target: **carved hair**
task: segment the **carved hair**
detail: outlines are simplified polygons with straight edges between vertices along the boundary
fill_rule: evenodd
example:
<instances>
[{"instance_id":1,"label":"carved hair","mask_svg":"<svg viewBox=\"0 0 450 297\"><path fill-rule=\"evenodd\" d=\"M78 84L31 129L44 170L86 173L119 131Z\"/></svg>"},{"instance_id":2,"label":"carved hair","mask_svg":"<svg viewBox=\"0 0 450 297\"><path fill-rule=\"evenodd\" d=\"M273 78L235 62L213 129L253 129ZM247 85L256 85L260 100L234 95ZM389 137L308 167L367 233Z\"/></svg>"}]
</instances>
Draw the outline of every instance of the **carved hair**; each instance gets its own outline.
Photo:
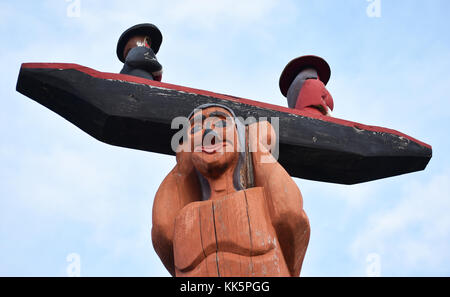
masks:
<instances>
[{"instance_id":1,"label":"carved hair","mask_svg":"<svg viewBox=\"0 0 450 297\"><path fill-rule=\"evenodd\" d=\"M241 170L245 164L246 148L246 140L245 135L246 131L244 123L238 118L236 116L233 110L226 106L220 104L212 103L207 103L209 104L204 104L197 107L190 114L188 118L190 119L194 114L195 112L212 107L218 107L227 110L232 116L234 120L236 128L239 148L238 149L239 155L237 164L235 169L233 173L233 184L236 191L245 189L241 180ZM211 193L211 189L209 183L205 177L195 168L202 190L202 200L209 200Z\"/></svg>"}]
</instances>

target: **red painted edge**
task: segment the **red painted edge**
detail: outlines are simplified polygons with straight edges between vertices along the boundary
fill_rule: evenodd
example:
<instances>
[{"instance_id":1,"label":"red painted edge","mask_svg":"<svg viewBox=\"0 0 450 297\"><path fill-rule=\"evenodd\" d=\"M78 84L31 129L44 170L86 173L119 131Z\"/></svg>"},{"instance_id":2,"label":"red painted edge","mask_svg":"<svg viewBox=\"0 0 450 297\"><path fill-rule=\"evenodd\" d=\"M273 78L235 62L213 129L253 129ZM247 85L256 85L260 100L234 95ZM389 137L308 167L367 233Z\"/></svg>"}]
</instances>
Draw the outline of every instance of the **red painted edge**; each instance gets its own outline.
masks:
<instances>
[{"instance_id":1,"label":"red painted edge","mask_svg":"<svg viewBox=\"0 0 450 297\"><path fill-rule=\"evenodd\" d=\"M228 95L220 94L208 91L171 84L150 80L123 74L101 72L81 65L69 63L23 63L21 68L30 69L57 69L64 70L71 69L79 71L100 79L118 80L123 81L149 85L156 87L169 89L202 95L245 104L278 111L316 119L341 125L374 132L394 134L395 135L406 138L423 146L432 149L430 145L420 141L408 135L402 133L398 131L382 127L366 125L337 118L306 113L298 110L248 99L241 98Z\"/></svg>"}]
</instances>

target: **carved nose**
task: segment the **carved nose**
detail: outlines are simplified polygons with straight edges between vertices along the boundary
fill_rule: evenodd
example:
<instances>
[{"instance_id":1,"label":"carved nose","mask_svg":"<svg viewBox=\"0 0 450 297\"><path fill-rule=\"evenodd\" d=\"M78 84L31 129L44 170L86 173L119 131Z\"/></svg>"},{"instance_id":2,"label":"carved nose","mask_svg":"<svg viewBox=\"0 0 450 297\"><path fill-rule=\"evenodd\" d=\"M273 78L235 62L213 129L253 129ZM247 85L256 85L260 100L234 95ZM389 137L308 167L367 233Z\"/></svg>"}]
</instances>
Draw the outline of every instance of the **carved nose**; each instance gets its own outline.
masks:
<instances>
[{"instance_id":1,"label":"carved nose","mask_svg":"<svg viewBox=\"0 0 450 297\"><path fill-rule=\"evenodd\" d=\"M205 129L203 133L202 140L202 142L203 144L207 136L209 137L209 140L210 144L214 144L218 138L218 134L211 129Z\"/></svg>"},{"instance_id":2,"label":"carved nose","mask_svg":"<svg viewBox=\"0 0 450 297\"><path fill-rule=\"evenodd\" d=\"M202 141L204 141L204 140L209 133L213 133L213 130L211 129L205 129L202 137Z\"/></svg>"}]
</instances>

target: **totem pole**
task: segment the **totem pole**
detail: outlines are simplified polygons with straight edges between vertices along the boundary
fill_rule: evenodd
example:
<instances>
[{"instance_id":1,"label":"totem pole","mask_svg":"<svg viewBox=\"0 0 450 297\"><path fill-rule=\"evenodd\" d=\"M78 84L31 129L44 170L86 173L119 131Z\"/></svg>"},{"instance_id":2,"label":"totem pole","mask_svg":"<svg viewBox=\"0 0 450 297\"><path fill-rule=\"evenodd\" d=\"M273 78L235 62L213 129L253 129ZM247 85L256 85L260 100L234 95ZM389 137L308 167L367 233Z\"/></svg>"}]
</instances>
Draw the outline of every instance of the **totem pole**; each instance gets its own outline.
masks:
<instances>
[{"instance_id":1,"label":"totem pole","mask_svg":"<svg viewBox=\"0 0 450 297\"><path fill-rule=\"evenodd\" d=\"M304 56L292 60L282 72L279 83L281 92L287 99L289 108L231 96L161 82L162 67L155 57L163 40L159 29L151 24L141 24L132 27L123 33L118 42L117 57L125 64L120 74L100 72L80 65L64 63L25 63L21 66L16 90L52 110L100 141L117 146L176 156L176 165L161 184L154 199L152 239L155 250L170 273L175 276L299 276L308 244L310 232L308 219L303 209L302 196L292 177L342 184L354 184L424 170L432 156L431 146L395 130L358 123L331 117L330 112L334 106L333 99L325 87L330 77L330 68L324 60L315 56ZM185 124L181 130L173 121L184 116ZM183 136L181 141L173 141L180 132Z\"/></svg>"},{"instance_id":2,"label":"totem pole","mask_svg":"<svg viewBox=\"0 0 450 297\"><path fill-rule=\"evenodd\" d=\"M294 181L272 155L270 142L277 142L276 134L268 121L250 124L247 128L229 107L218 104L206 104L196 108L191 114L186 140L177 151L177 164L161 185L154 199L152 239L156 251L171 274L178 276L299 276L309 239L310 229L307 217L302 207L302 196ZM333 100L325 86L330 77L330 68L324 59L314 56L303 56L293 60L285 67L280 78L280 91L287 97L290 108L327 116L333 108Z\"/></svg>"},{"instance_id":3,"label":"totem pole","mask_svg":"<svg viewBox=\"0 0 450 297\"><path fill-rule=\"evenodd\" d=\"M255 123L247 127L237 118L232 110L225 106L217 104L206 104L196 108L189 118L191 125L188 130L186 142L182 144L177 154L177 164L161 185L156 195L153 208L153 219L152 238L155 249L166 267L172 275L181 276L298 276L309 240L309 222L302 208L302 196L293 179L272 156L270 150L270 142L276 141L276 136L268 122ZM268 131L264 138L261 131Z\"/></svg>"}]
</instances>

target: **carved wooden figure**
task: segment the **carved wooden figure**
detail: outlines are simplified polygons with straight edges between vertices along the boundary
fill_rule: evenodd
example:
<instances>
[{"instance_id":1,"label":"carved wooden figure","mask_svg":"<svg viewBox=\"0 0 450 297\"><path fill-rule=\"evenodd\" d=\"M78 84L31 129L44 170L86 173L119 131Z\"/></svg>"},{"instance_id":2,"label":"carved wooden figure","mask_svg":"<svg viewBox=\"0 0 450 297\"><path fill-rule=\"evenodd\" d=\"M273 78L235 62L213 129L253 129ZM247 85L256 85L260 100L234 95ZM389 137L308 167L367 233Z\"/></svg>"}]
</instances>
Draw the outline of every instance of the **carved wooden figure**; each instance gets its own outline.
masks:
<instances>
[{"instance_id":1,"label":"carved wooden figure","mask_svg":"<svg viewBox=\"0 0 450 297\"><path fill-rule=\"evenodd\" d=\"M255 123L245 127L230 108L217 104L207 104L198 107L190 117L190 127L185 140L180 146L177 153L177 164L164 180L159 189L154 200L152 238L155 250L170 273L175 276L299 276L309 239L310 230L308 218L303 210L301 193L294 181L278 162L271 155L270 148L276 137L271 125L267 122Z\"/></svg>"},{"instance_id":2,"label":"carved wooden figure","mask_svg":"<svg viewBox=\"0 0 450 297\"><path fill-rule=\"evenodd\" d=\"M304 211L301 193L291 176L318 181L345 184L355 184L417 171L424 170L432 156L432 146L394 130L329 117L334 104L333 99L325 87L332 71L326 61L317 56L303 56L290 61L281 74L279 83L282 94L287 97L289 108L212 92L161 82L162 68L156 57L162 41L162 34L154 24L139 24L128 29L121 35L117 47L117 56L124 66L120 74L106 73L76 64L60 63L25 63L21 66L16 90L50 109L98 140L116 146L172 155L176 154L177 164L162 182L154 199L153 212L152 240L155 250L170 273L175 276L299 276L309 240L310 228L308 219ZM173 120L192 111L185 137L175 153ZM244 126L238 117L279 119L278 134L266 120Z\"/></svg>"},{"instance_id":3,"label":"carved wooden figure","mask_svg":"<svg viewBox=\"0 0 450 297\"><path fill-rule=\"evenodd\" d=\"M98 140L112 145L172 155L176 154L177 164L161 185L154 202L152 235L155 249L172 275L218 275L222 276L265 275L299 275L309 236L309 225L302 208L301 194L289 175L312 180L345 184L354 184L424 170L432 156L431 146L395 130L361 124L314 113L302 108L287 108L241 98L154 81L130 75L106 73L75 64L57 63L24 63L21 68L17 84L18 91L55 112ZM196 106L213 103L220 105L216 110L229 115L234 115L230 108L240 117L279 118L279 163L265 163L260 161L272 157L264 143L272 144L272 139L259 145L261 138L255 131L271 126L254 124L244 129L238 120L226 127L241 139L226 146L244 148L244 152L222 155L216 146L216 140L229 138L212 137L214 133L205 133L208 128L220 136L220 127L206 118L200 129L196 127L188 136L195 139L201 136L211 142L204 147L200 146L202 153L179 150L175 153L170 143L175 132L171 128L172 119L190 113ZM297 102L327 104L326 100L311 88L301 87ZM292 82L290 77L280 80L297 89L297 82ZM210 118L212 105L201 112ZM251 155L246 147L260 149ZM316 85L320 80L306 79ZM190 142L186 140L180 148L185 148ZM311 97L303 96L308 89Z\"/></svg>"},{"instance_id":4,"label":"carved wooden figure","mask_svg":"<svg viewBox=\"0 0 450 297\"><path fill-rule=\"evenodd\" d=\"M155 25L146 23L133 26L125 31L120 37L116 49L119 60L124 63L123 68L120 73L157 81L161 81L162 77L162 66L158 61L156 57L162 42L162 35L159 29Z\"/></svg>"},{"instance_id":5,"label":"carved wooden figure","mask_svg":"<svg viewBox=\"0 0 450 297\"><path fill-rule=\"evenodd\" d=\"M333 99L331 95L325 87L329 80L331 75L331 70L327 62L321 57L310 55L296 58L289 62L281 74L279 82L280 89L283 95L287 97L288 105L291 108L303 111L312 114L329 116L334 107Z\"/></svg>"}]
</instances>

